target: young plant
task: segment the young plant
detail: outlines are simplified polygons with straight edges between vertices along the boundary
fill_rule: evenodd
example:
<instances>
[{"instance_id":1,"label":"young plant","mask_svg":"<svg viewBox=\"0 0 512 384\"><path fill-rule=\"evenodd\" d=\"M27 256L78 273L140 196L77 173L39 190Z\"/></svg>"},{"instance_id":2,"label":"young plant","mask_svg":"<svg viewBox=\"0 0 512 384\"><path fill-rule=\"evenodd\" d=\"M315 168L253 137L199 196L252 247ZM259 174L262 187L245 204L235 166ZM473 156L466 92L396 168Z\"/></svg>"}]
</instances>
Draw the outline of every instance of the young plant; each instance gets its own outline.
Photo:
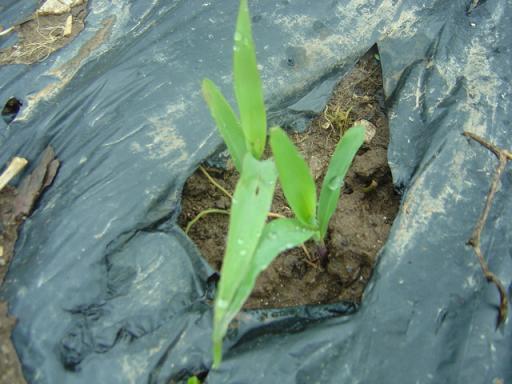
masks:
<instances>
[{"instance_id":1,"label":"young plant","mask_svg":"<svg viewBox=\"0 0 512 384\"><path fill-rule=\"evenodd\" d=\"M262 87L257 65L247 0L241 0L234 39L233 58L234 92L240 115L240 121L220 91L210 79L203 80L202 89L204 97L209 107L220 134L226 144L237 170L241 172L245 153L250 152L255 159L261 159L266 143L266 115Z\"/></svg>"},{"instance_id":2,"label":"young plant","mask_svg":"<svg viewBox=\"0 0 512 384\"><path fill-rule=\"evenodd\" d=\"M218 368L222 358L222 342L230 323L240 310L252 291L258 276L280 253L303 243L312 237L321 242L325 235L327 224L336 206L343 178L354 155L362 142L361 135L365 133L362 127L349 130L338 146L328 171L321 194L318 212L316 206L316 189L308 168L284 132L278 128L272 128L271 141L276 163L272 160L260 160L266 144L266 117L260 78L258 73L247 0L241 0L234 40L233 58L234 87L240 118L236 114L214 83L206 78L203 82L202 91L212 116L240 175L232 200L226 250L214 304L213 343L213 368ZM267 222L278 173L286 196L297 218L280 218Z\"/></svg>"},{"instance_id":3,"label":"young plant","mask_svg":"<svg viewBox=\"0 0 512 384\"><path fill-rule=\"evenodd\" d=\"M324 241L327 231L328 224L336 208L345 176L354 157L364 140L365 130L363 126L359 125L351 128L345 133L338 143L330 162L321 187L320 198L317 205L316 187L308 166L294 145L283 130L278 127L271 128L270 143L279 175L279 179L286 199L301 226L306 229L314 231L313 237L319 246L319 253L325 254L325 248Z\"/></svg>"},{"instance_id":4,"label":"young plant","mask_svg":"<svg viewBox=\"0 0 512 384\"><path fill-rule=\"evenodd\" d=\"M202 91L216 125L232 157L235 166L241 175L234 192L231 208L226 250L214 305L213 349L214 369L220 364L222 356L222 341L232 320L240 310L252 291L257 277L272 261L281 252L301 244L312 236L313 232L302 226L297 220L281 218L266 223L270 208L278 173L272 160L260 161L266 142L266 115L260 78L258 73L247 0L241 0L234 40L233 58L235 95L240 115L240 120L220 91L211 80L205 79L202 85Z\"/></svg>"}]
</instances>

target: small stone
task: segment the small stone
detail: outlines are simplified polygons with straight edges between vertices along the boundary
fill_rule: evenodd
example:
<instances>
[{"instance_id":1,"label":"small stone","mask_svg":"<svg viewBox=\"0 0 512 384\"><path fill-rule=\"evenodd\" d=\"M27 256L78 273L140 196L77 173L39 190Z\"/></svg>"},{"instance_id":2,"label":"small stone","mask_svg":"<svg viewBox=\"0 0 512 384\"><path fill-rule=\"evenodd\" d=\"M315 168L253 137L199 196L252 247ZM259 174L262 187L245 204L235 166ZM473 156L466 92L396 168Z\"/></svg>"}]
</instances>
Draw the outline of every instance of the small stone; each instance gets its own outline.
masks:
<instances>
[{"instance_id":1,"label":"small stone","mask_svg":"<svg viewBox=\"0 0 512 384\"><path fill-rule=\"evenodd\" d=\"M69 15L66 20L66 21L64 29L63 36L66 37L70 36L72 33L73 18L72 15Z\"/></svg>"},{"instance_id":2,"label":"small stone","mask_svg":"<svg viewBox=\"0 0 512 384\"><path fill-rule=\"evenodd\" d=\"M312 156L309 161L309 166L311 170L313 178L316 180L320 177L323 169L323 164L321 160L317 157L316 156Z\"/></svg>"},{"instance_id":3,"label":"small stone","mask_svg":"<svg viewBox=\"0 0 512 384\"><path fill-rule=\"evenodd\" d=\"M362 119L355 122L354 121L354 126L358 125L362 125L365 129L365 137L364 142L365 144L369 144L373 139L376 133L376 128L374 124L367 120Z\"/></svg>"},{"instance_id":4,"label":"small stone","mask_svg":"<svg viewBox=\"0 0 512 384\"><path fill-rule=\"evenodd\" d=\"M48 0L38 9L37 13L40 15L57 15L66 13L70 12L73 7L78 5L83 4L84 0Z\"/></svg>"}]
</instances>

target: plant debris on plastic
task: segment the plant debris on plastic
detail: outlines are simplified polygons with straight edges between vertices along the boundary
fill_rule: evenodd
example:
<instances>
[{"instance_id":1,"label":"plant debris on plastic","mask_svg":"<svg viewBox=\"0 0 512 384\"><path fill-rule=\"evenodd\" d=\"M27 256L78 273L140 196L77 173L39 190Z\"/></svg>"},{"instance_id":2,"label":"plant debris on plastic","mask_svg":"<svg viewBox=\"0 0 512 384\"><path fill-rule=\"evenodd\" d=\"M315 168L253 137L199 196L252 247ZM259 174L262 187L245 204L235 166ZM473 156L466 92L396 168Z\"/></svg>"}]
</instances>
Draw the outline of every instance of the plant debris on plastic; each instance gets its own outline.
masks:
<instances>
[{"instance_id":1,"label":"plant debris on plastic","mask_svg":"<svg viewBox=\"0 0 512 384\"><path fill-rule=\"evenodd\" d=\"M368 98L389 121L387 157L391 174L356 178L369 193L379 192L379 183L387 177L400 197L398 212L375 258L373 273L362 272L368 282L355 306L338 295L320 304L291 303L285 308L252 306L238 314L225 339L223 361L218 370L211 370L212 301L218 276L199 249L178 225L187 180L205 160L221 162L223 147L200 93L201 80L208 75L231 98L232 43L238 0L189 2L92 1L69 8L78 29L55 50L38 49L31 60L13 59L12 46L28 43L20 34L26 23L49 29L31 17L39 8L38 1L6 1L0 5L0 49L13 60L2 61L0 105L5 112L0 120L0 167L2 171L15 156L26 158L29 165L3 192L21 188L25 176L36 174L38 162L50 145L61 166L44 168L54 177L23 219L0 294L7 307L0 307L0 330L3 339L11 337L25 381L29 383L184 383L194 375L207 383L506 383L512 380L512 331L506 312L512 284L512 196L511 151L512 5L501 0L393 1L352 0L314 3L306 0L268 2L260 0L248 1L270 125L279 125L307 138L312 120L319 130L337 113L346 113L351 106L334 107L329 101L337 84L348 78L356 63L365 55L382 67L383 94L367 95L363 84L352 83L352 95ZM344 234L330 229L329 239L342 243ZM378 115L357 117L379 126ZM1 377L0 382L22 382L19 376ZM283 263L292 277L301 275L288 263ZM357 235L358 225L349 221L347 230ZM377 209L379 202L369 199L367 210ZM365 171L355 163L354 175ZM344 228L342 214L336 227Z\"/></svg>"}]
</instances>

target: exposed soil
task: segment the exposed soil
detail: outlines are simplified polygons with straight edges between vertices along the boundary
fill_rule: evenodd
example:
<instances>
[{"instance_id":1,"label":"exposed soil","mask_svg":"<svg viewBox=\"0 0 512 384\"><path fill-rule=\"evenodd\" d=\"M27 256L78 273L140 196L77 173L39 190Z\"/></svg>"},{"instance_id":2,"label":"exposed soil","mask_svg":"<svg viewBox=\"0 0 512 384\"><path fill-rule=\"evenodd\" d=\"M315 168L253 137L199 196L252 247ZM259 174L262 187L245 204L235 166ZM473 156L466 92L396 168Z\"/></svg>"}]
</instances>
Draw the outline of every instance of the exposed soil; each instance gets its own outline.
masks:
<instances>
[{"instance_id":1,"label":"exposed soil","mask_svg":"<svg viewBox=\"0 0 512 384\"><path fill-rule=\"evenodd\" d=\"M17 237L17 230L19 223L14 216L14 204L16 196L16 190L7 185L0 193L0 287L6 274L9 262L11 260L15 242ZM7 315L7 303L0 301L0 384L20 384L25 383L16 353L10 339L11 333L17 320Z\"/></svg>"},{"instance_id":2,"label":"exposed soil","mask_svg":"<svg viewBox=\"0 0 512 384\"><path fill-rule=\"evenodd\" d=\"M60 163L56 158L52 148L48 147L43 153L39 162L31 174L24 177L18 188L14 188L8 185L0 191L0 286L1 286L12 258L19 228L25 219L29 216L42 192L52 183ZM24 384L25 382L17 355L11 341L11 333L16 323L16 319L7 315L7 303L0 301L0 384Z\"/></svg>"},{"instance_id":3,"label":"exposed soil","mask_svg":"<svg viewBox=\"0 0 512 384\"><path fill-rule=\"evenodd\" d=\"M12 33L17 33L18 37L18 41L12 46L0 50L0 65L15 64L29 64L45 60L50 54L68 44L77 35L84 29L87 6L87 1L84 2L71 8L70 12L59 14L40 14L36 13L25 21L13 27ZM72 22L72 27L69 34L65 33L66 27L66 21L70 15Z\"/></svg>"},{"instance_id":4,"label":"exposed soil","mask_svg":"<svg viewBox=\"0 0 512 384\"><path fill-rule=\"evenodd\" d=\"M357 303L361 301L363 291L370 277L379 251L386 240L399 205L399 197L395 192L387 159L387 148L389 137L387 118L384 113L382 79L376 48L367 53L354 68L337 86L325 111L313 121L309 130L303 134L290 134L309 164L318 186L324 176L329 160L340 137L340 132L349 128L355 120L363 119L372 123L376 128L375 136L360 149L347 175L341 199L330 223L327 241L328 255L326 260L320 260L312 241L306 244L310 257L300 247L281 254L259 278L255 288L244 308L286 307L308 304L320 304L344 301ZM198 171L189 178L184 188L180 224L184 229L187 223L203 210L211 208L229 209L230 199L209 181L202 172ZM222 214L210 214L197 221L189 232L189 236L197 245L211 266L220 271L225 245L229 216ZM228 170L207 169L211 176L228 191L233 192L239 176L236 171ZM281 191L277 188L272 208L273 212L291 216Z\"/></svg>"}]
</instances>

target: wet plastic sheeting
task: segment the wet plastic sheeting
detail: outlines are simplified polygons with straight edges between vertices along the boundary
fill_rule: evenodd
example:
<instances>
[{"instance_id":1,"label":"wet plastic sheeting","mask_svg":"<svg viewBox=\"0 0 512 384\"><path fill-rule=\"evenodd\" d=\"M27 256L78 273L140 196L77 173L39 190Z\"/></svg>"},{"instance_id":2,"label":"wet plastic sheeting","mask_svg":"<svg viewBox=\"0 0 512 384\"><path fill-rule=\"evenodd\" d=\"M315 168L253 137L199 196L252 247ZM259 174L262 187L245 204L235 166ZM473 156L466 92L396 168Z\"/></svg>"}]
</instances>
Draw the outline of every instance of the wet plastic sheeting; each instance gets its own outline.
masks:
<instances>
[{"instance_id":1,"label":"wet plastic sheeting","mask_svg":"<svg viewBox=\"0 0 512 384\"><path fill-rule=\"evenodd\" d=\"M85 29L71 44L37 65L2 67L0 100L15 96L25 102L19 116L8 126L0 122L0 164L16 154L34 161L49 143L63 163L57 178L23 228L14 259L1 293L19 322L12 335L30 383L164 383L182 380L191 374L210 368L211 286L207 281L212 272L189 241L175 225L183 183L198 163L214 152L220 143L199 91L201 78L208 75L230 95L231 48L237 1L109 2L91 1ZM391 131L389 157L396 185L404 191L402 206L360 309L356 313L343 305L243 313L226 341L226 358L219 371L209 373L208 383L328 383L351 382L378 383L489 383L512 379L511 322L495 331L498 297L495 287L487 285L471 248L465 245L480 214L497 160L488 150L460 135L466 129L510 150L512 3L505 1L347 1L313 2L299 1L251 1L255 37L271 120L303 129L308 117L322 109L334 84L373 43L379 43ZM512 199L505 192L511 188L511 172L508 166L481 240L491 268L509 288L512 274L511 229Z\"/></svg>"}]
</instances>

